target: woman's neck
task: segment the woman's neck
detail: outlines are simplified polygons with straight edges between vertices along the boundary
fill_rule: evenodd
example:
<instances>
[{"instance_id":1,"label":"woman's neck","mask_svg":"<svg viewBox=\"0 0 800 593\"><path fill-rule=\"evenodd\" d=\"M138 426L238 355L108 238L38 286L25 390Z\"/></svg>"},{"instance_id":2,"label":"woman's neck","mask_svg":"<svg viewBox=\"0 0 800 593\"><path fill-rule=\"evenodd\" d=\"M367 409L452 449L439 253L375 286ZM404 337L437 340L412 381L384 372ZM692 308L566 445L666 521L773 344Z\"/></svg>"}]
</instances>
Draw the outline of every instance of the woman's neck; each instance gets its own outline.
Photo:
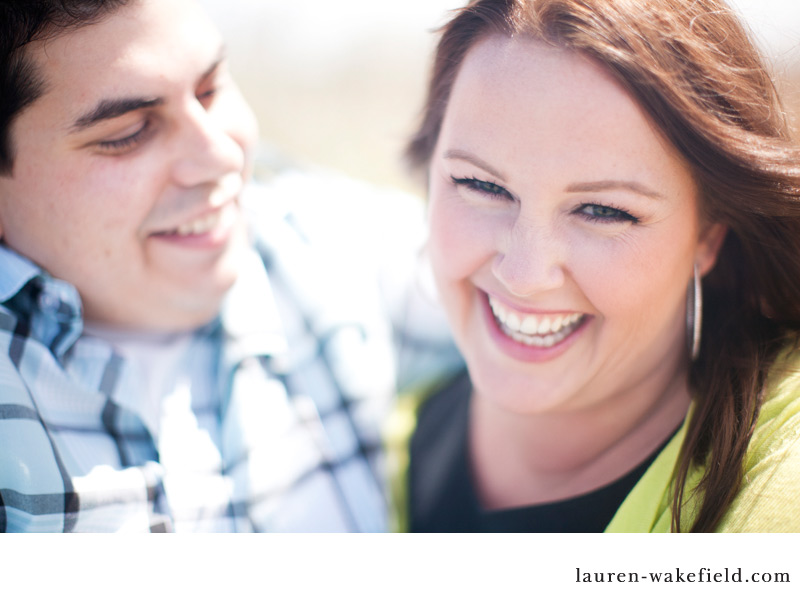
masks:
<instances>
[{"instance_id":1,"label":"woman's neck","mask_svg":"<svg viewBox=\"0 0 800 593\"><path fill-rule=\"evenodd\" d=\"M493 400L475 393L472 399L468 429L471 465L478 495L485 508L496 509L532 505L573 497L596 489L619 479L645 460L681 423L685 417L690 401L685 372L680 372L665 383L657 378L645 382L589 408L571 411L550 412L525 416L509 412L496 406Z\"/></svg>"}]
</instances>

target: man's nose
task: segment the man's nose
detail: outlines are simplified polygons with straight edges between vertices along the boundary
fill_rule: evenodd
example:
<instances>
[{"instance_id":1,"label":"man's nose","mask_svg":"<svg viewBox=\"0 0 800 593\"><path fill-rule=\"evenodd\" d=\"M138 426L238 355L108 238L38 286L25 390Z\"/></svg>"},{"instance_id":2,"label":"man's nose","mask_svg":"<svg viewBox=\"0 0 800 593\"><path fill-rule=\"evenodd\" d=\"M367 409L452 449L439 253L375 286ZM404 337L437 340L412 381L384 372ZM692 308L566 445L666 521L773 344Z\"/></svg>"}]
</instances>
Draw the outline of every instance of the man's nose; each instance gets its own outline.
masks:
<instances>
[{"instance_id":1,"label":"man's nose","mask_svg":"<svg viewBox=\"0 0 800 593\"><path fill-rule=\"evenodd\" d=\"M180 186L191 187L217 181L222 177L233 172L239 172L244 170L246 162L245 148L239 143L218 117L205 109L198 101L188 106L181 122L180 138L176 145L177 154L173 170L174 181Z\"/></svg>"},{"instance_id":2,"label":"man's nose","mask_svg":"<svg viewBox=\"0 0 800 593\"><path fill-rule=\"evenodd\" d=\"M492 264L492 270L495 276L510 294L519 297L526 297L558 288L564 284L565 277L562 245L556 233L545 225L535 223L528 219L518 219L499 247Z\"/></svg>"}]
</instances>

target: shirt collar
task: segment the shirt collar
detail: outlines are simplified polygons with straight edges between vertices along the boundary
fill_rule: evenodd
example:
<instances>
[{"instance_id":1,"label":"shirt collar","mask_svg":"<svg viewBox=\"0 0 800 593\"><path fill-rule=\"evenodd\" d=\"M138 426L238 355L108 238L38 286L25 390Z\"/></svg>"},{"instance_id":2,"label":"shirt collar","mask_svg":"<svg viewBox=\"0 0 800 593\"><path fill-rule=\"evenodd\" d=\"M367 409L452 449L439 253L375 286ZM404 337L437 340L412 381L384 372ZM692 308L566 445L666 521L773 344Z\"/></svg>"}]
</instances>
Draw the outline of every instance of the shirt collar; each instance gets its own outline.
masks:
<instances>
[{"instance_id":1,"label":"shirt collar","mask_svg":"<svg viewBox=\"0 0 800 593\"><path fill-rule=\"evenodd\" d=\"M33 278L41 275L42 270L30 261L24 258L4 245L0 243L0 302L5 302L11 299Z\"/></svg>"},{"instance_id":2,"label":"shirt collar","mask_svg":"<svg viewBox=\"0 0 800 593\"><path fill-rule=\"evenodd\" d=\"M268 276L263 262L255 250L247 252L240 276L223 301L219 320L226 335L235 345L231 354L238 359L250 356L279 354L287 350L287 342ZM54 332L63 332L64 326L72 326L72 339L64 341L64 335L59 341L59 350L67 350L77 338L83 325L81 301L76 289L66 282L53 278L32 262L0 243L0 302L6 302L15 296L34 279L38 279L40 291L30 310L15 312L26 317L43 317L32 324L32 331L37 339L48 344L52 341Z\"/></svg>"},{"instance_id":3,"label":"shirt collar","mask_svg":"<svg viewBox=\"0 0 800 593\"><path fill-rule=\"evenodd\" d=\"M239 360L249 356L276 355L287 351L288 344L267 271L261 258L254 249L246 254L239 277L224 299L222 305L220 318L223 330L232 344L232 355Z\"/></svg>"},{"instance_id":4,"label":"shirt collar","mask_svg":"<svg viewBox=\"0 0 800 593\"><path fill-rule=\"evenodd\" d=\"M60 359L69 350L81 334L83 326L81 300L76 289L69 283L52 277L31 261L4 245L0 245L0 302L6 303L21 294L29 285L33 287L11 306L14 315L27 326L31 336L38 341L47 345Z\"/></svg>"}]
</instances>

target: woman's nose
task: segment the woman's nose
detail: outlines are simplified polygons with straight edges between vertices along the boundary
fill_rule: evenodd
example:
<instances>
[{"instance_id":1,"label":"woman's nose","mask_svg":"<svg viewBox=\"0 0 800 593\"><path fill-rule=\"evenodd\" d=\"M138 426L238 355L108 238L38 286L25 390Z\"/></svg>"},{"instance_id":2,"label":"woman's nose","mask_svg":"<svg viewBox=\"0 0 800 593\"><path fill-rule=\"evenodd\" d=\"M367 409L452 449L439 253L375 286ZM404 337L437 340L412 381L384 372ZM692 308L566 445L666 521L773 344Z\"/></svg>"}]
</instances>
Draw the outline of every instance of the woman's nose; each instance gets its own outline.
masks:
<instances>
[{"instance_id":1,"label":"woman's nose","mask_svg":"<svg viewBox=\"0 0 800 593\"><path fill-rule=\"evenodd\" d=\"M562 287L565 279L561 243L552 230L543 225L520 219L514 224L494 258L492 265L492 270L495 276L510 294L520 297L525 297Z\"/></svg>"}]
</instances>

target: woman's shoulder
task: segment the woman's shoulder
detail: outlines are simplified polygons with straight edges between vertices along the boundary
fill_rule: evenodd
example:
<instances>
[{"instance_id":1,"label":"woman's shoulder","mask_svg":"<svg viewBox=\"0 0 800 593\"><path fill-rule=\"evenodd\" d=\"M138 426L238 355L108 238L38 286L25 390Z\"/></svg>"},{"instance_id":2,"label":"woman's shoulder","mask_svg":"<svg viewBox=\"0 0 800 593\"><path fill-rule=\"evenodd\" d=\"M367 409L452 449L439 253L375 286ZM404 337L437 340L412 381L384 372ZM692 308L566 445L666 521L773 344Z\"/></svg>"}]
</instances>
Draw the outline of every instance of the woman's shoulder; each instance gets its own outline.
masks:
<instances>
[{"instance_id":1,"label":"woman's shoulder","mask_svg":"<svg viewBox=\"0 0 800 593\"><path fill-rule=\"evenodd\" d=\"M750 443L745 470L748 474L756 463L771 457L775 452L786 449L797 449L800 436L800 348L794 347L783 351L774 363L765 386L763 399L757 423ZM800 482L800 471L797 478Z\"/></svg>"},{"instance_id":2,"label":"woman's shoulder","mask_svg":"<svg viewBox=\"0 0 800 593\"><path fill-rule=\"evenodd\" d=\"M447 417L448 412L458 405L458 398L453 396L463 392L465 382L469 386L469 380L465 369L461 367L439 377L412 391L401 394L397 397L394 408L384 429L384 440L386 451L386 464L392 507L391 523L394 531L407 531L409 527L409 476L411 469L411 447L429 449L449 431L429 430L437 426L453 426L452 418Z\"/></svg>"},{"instance_id":3,"label":"woman's shoulder","mask_svg":"<svg viewBox=\"0 0 800 593\"><path fill-rule=\"evenodd\" d=\"M782 353L774 364L765 388L764 399L756 426L746 454L742 485L728 512L718 527L719 531L776 532L800 532L800 420L800 350L793 348Z\"/></svg>"}]
</instances>

